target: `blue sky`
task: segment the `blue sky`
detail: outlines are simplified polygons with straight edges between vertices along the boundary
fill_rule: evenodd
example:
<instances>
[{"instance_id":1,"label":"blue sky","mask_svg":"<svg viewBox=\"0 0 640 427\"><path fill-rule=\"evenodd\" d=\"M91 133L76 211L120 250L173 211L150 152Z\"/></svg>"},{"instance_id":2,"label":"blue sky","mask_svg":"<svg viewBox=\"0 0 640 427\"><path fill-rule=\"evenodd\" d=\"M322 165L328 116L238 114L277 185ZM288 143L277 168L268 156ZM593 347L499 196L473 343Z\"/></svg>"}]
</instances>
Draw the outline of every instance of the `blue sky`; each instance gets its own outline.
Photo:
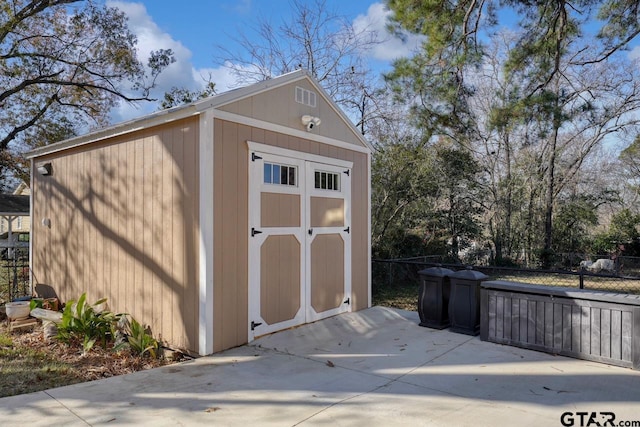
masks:
<instances>
[{"instance_id":1,"label":"blue sky","mask_svg":"<svg viewBox=\"0 0 640 427\"><path fill-rule=\"evenodd\" d=\"M223 45L234 51L233 36L241 32L248 35L261 19L269 21L275 26L291 16L289 0L191 0L180 2L173 0L144 0L140 1L106 0L107 4L121 9L129 18L130 27L138 37L138 45L141 58L146 58L151 50L170 48L174 51L177 62L165 70L158 82L158 87L153 96L158 97L173 86L195 89L203 83L201 76L211 76L219 93L235 86L234 79L228 69L215 63L216 45ZM417 40L411 38L404 42L387 34L385 30L387 11L382 2L371 0L326 0L327 9L345 17L357 28L366 27L377 34L378 40L384 42L366 54L371 65L378 70L388 68L393 58L408 54L417 44ZM112 120L116 122L132 118L154 111L158 107L149 104L140 106L122 105L112 113Z\"/></svg>"},{"instance_id":2,"label":"blue sky","mask_svg":"<svg viewBox=\"0 0 640 427\"><path fill-rule=\"evenodd\" d=\"M109 5L119 8L128 16L130 27L138 37L139 58L145 61L150 51L168 47L173 50L177 61L165 70L159 78L157 87L152 96L159 98L173 86L197 89L204 84L203 76L210 76L220 93L236 86L235 79L229 69L215 62L216 45L224 45L231 51L235 51L233 36L240 32L251 36L251 27L255 28L260 20L269 21L276 27L285 20L290 20L292 13L289 0L164 0L103 0ZM366 54L370 66L377 71L388 70L393 59L402 56L407 56L419 43L417 36L408 36L404 42L389 35L384 27L389 13L382 0L325 0L327 9L345 17L358 30L366 29L375 33L380 44ZM149 113L157 109L156 104L147 103L136 106L123 104L112 112L112 122L119 122ZM640 58L640 49L635 42L629 55L633 58ZM514 23L505 17L510 12L502 10L501 22ZM310 5L316 0L309 0Z\"/></svg>"}]
</instances>

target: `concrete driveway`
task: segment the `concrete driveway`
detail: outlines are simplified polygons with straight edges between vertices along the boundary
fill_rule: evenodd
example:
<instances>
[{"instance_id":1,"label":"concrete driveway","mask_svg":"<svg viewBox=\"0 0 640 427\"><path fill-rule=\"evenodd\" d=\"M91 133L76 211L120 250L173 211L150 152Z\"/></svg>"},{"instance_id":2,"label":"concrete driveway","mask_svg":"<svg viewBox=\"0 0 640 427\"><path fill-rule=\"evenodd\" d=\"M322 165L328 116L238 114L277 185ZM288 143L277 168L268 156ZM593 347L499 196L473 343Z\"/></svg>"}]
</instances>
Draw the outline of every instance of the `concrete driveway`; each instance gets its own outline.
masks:
<instances>
[{"instance_id":1,"label":"concrete driveway","mask_svg":"<svg viewBox=\"0 0 640 427\"><path fill-rule=\"evenodd\" d=\"M640 373L632 370L482 342L478 338L419 327L417 313L376 307L356 313L346 314L265 337L251 344L208 357L144 372L30 394L0 399L0 426L149 425L293 426L297 425L382 426L410 425L445 426L528 426L597 425L614 416L616 421L640 421Z\"/></svg>"}]
</instances>

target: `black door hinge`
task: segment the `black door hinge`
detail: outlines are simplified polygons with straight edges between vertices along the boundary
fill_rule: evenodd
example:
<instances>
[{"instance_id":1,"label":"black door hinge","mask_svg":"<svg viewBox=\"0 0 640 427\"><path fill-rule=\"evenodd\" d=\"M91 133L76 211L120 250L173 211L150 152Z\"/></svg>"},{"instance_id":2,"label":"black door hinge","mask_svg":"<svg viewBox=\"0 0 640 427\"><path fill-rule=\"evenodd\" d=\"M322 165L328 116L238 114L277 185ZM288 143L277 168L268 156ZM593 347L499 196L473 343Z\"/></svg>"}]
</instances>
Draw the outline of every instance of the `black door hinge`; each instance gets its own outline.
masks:
<instances>
[{"instance_id":1,"label":"black door hinge","mask_svg":"<svg viewBox=\"0 0 640 427\"><path fill-rule=\"evenodd\" d=\"M313 233L313 229L309 229L308 232L309 235L311 236Z\"/></svg>"},{"instance_id":2,"label":"black door hinge","mask_svg":"<svg viewBox=\"0 0 640 427\"><path fill-rule=\"evenodd\" d=\"M349 234L350 232L350 227L347 227L347 228L343 230L345 232Z\"/></svg>"},{"instance_id":3,"label":"black door hinge","mask_svg":"<svg viewBox=\"0 0 640 427\"><path fill-rule=\"evenodd\" d=\"M261 323L252 321L251 324L251 329L252 331L256 329L255 328L263 324Z\"/></svg>"},{"instance_id":4,"label":"black door hinge","mask_svg":"<svg viewBox=\"0 0 640 427\"><path fill-rule=\"evenodd\" d=\"M256 229L252 227L251 232L251 237L253 237L257 234L262 234L262 231L256 230Z\"/></svg>"},{"instance_id":5,"label":"black door hinge","mask_svg":"<svg viewBox=\"0 0 640 427\"><path fill-rule=\"evenodd\" d=\"M348 176L350 176L350 170L345 170L344 173Z\"/></svg>"},{"instance_id":6,"label":"black door hinge","mask_svg":"<svg viewBox=\"0 0 640 427\"><path fill-rule=\"evenodd\" d=\"M350 298L348 298L342 303L346 303L344 304L350 305Z\"/></svg>"},{"instance_id":7,"label":"black door hinge","mask_svg":"<svg viewBox=\"0 0 640 427\"><path fill-rule=\"evenodd\" d=\"M252 161L256 161L257 159L261 159L263 158L259 156L254 153L252 153L251 159Z\"/></svg>"}]
</instances>

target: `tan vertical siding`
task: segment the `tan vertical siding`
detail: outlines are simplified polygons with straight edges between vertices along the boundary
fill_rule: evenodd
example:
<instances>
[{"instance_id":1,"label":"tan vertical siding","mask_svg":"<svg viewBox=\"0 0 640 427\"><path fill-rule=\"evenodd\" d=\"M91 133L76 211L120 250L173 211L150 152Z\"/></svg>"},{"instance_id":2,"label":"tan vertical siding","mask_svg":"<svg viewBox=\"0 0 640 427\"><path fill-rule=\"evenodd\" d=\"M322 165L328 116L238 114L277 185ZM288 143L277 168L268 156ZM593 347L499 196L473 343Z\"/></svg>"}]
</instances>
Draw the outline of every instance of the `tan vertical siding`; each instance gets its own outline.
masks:
<instances>
[{"instance_id":1,"label":"tan vertical siding","mask_svg":"<svg viewBox=\"0 0 640 427\"><path fill-rule=\"evenodd\" d=\"M151 326L153 333L175 347L196 351L198 342L198 241L197 237L198 213L198 164L196 160L198 149L198 119L192 118L35 159L52 161L53 174L49 177L34 174L32 185L34 204L33 265L35 282L51 285L63 301L76 298L86 291L90 302L107 296L111 310L129 313L143 323ZM42 218L51 218L51 229L41 226Z\"/></svg>"},{"instance_id":2,"label":"tan vertical siding","mask_svg":"<svg viewBox=\"0 0 640 427\"><path fill-rule=\"evenodd\" d=\"M261 215L260 219L262 227L301 227L300 208L300 195L296 194L271 193L261 192Z\"/></svg>"},{"instance_id":3,"label":"tan vertical siding","mask_svg":"<svg viewBox=\"0 0 640 427\"><path fill-rule=\"evenodd\" d=\"M214 124L215 141L214 150L215 167L214 174L215 195L214 202L214 352L242 344L247 341L248 295L248 199L248 161L246 144L239 144L240 140L251 139L251 129L247 128L239 129L239 126L232 123L216 120Z\"/></svg>"},{"instance_id":4,"label":"tan vertical siding","mask_svg":"<svg viewBox=\"0 0 640 427\"><path fill-rule=\"evenodd\" d=\"M336 227L344 225L344 199L329 198L323 197L310 197L310 227Z\"/></svg>"},{"instance_id":5,"label":"tan vertical siding","mask_svg":"<svg viewBox=\"0 0 640 427\"><path fill-rule=\"evenodd\" d=\"M339 234L325 234L316 236L311 245L311 305L318 314L338 307L342 304L344 296L344 242L342 238Z\"/></svg>"},{"instance_id":6,"label":"tan vertical siding","mask_svg":"<svg viewBox=\"0 0 640 427\"><path fill-rule=\"evenodd\" d=\"M319 117L322 121L321 125L314 129L313 133L356 145L361 144L352 127L348 125L329 103L324 100L313 85L308 80L301 80L280 87L272 88L265 92L219 107L220 110L242 115L304 131L305 127L300 120L303 115L308 115ZM295 102L295 86L297 86L317 93L317 103L315 108ZM276 144L287 149L286 142L282 141ZM287 136L281 133L282 137Z\"/></svg>"},{"instance_id":7,"label":"tan vertical siding","mask_svg":"<svg viewBox=\"0 0 640 427\"><path fill-rule=\"evenodd\" d=\"M293 319L300 308L300 277L301 261L300 257L301 251L300 244L294 235L275 235L267 238L261 248L261 279L260 288L261 303L260 314L269 325Z\"/></svg>"},{"instance_id":8,"label":"tan vertical siding","mask_svg":"<svg viewBox=\"0 0 640 427\"><path fill-rule=\"evenodd\" d=\"M214 155L214 186L214 352L247 343L248 315L248 202L248 151L246 142L251 141L354 162L352 175L352 298L354 311L368 307L368 182L366 154L352 151L265 130L216 119L214 125L215 140Z\"/></svg>"}]
</instances>

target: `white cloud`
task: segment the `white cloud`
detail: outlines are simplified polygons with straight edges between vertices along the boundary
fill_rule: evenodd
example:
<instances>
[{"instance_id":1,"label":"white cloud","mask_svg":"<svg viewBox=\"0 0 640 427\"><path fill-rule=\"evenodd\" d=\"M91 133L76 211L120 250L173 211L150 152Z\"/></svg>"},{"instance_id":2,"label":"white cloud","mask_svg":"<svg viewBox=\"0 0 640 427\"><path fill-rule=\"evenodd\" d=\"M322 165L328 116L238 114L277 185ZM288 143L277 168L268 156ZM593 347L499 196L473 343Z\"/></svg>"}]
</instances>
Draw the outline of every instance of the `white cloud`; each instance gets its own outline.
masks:
<instances>
[{"instance_id":1,"label":"white cloud","mask_svg":"<svg viewBox=\"0 0 640 427\"><path fill-rule=\"evenodd\" d=\"M203 88L210 74L218 93L228 90L232 87L235 79L227 67L195 69L191 63L192 52L179 41L159 28L147 11L145 6L140 3L133 3L115 0L108 0L107 5L111 7L116 7L125 13L129 19L129 26L138 39L138 53L140 61L146 64L150 52L162 49L169 49L173 51L176 62L170 65L161 73L156 82L156 86L151 94L152 98L161 99L165 93L173 87L185 88L192 90ZM119 122L135 118L155 111L158 107L156 103L145 102L134 105L122 103L111 113L113 122Z\"/></svg>"},{"instance_id":2,"label":"white cloud","mask_svg":"<svg viewBox=\"0 0 640 427\"><path fill-rule=\"evenodd\" d=\"M199 82L199 87L203 88L207 81L212 81L215 85L216 93L221 93L238 87L237 79L230 67L226 62L225 65L213 68L208 68L192 69L193 77L196 82Z\"/></svg>"},{"instance_id":3,"label":"white cloud","mask_svg":"<svg viewBox=\"0 0 640 427\"><path fill-rule=\"evenodd\" d=\"M368 9L366 15L358 15L354 20L353 25L356 32L367 31L373 31L376 35L379 42L371 51L370 54L374 59L388 61L403 57L410 56L420 45L425 37L411 34L404 34L403 39L393 35L388 32L386 27L388 18L392 12L382 3L373 3Z\"/></svg>"}]
</instances>

